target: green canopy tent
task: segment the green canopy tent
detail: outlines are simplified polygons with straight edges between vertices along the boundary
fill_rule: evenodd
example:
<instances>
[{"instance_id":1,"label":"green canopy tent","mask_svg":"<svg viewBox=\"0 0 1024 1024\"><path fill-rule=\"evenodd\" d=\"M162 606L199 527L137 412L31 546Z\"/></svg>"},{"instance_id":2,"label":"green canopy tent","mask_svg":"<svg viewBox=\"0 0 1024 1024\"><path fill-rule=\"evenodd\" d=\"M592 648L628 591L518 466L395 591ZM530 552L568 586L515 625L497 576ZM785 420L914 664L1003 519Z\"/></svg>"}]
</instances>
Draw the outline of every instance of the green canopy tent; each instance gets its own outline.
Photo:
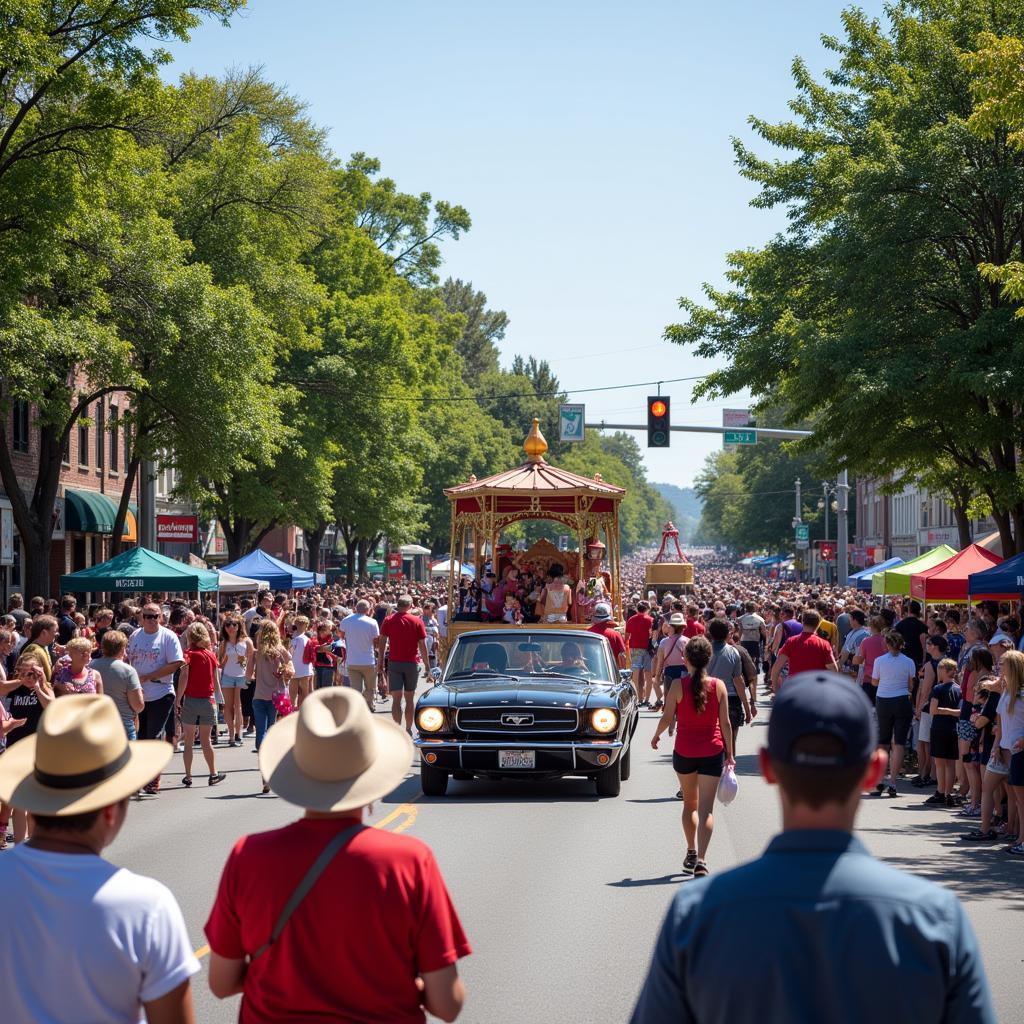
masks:
<instances>
[{"instance_id":1,"label":"green canopy tent","mask_svg":"<svg viewBox=\"0 0 1024 1024\"><path fill-rule=\"evenodd\" d=\"M61 591L74 593L159 591L170 592L209 592L218 590L219 577L216 571L193 567L145 548L136 547L125 551L103 563L59 578Z\"/></svg>"},{"instance_id":2,"label":"green canopy tent","mask_svg":"<svg viewBox=\"0 0 1024 1024\"><path fill-rule=\"evenodd\" d=\"M956 550L948 545L942 544L919 556L896 567L875 573L871 578L871 593L878 595L910 595L911 576L938 565L957 554Z\"/></svg>"}]
</instances>

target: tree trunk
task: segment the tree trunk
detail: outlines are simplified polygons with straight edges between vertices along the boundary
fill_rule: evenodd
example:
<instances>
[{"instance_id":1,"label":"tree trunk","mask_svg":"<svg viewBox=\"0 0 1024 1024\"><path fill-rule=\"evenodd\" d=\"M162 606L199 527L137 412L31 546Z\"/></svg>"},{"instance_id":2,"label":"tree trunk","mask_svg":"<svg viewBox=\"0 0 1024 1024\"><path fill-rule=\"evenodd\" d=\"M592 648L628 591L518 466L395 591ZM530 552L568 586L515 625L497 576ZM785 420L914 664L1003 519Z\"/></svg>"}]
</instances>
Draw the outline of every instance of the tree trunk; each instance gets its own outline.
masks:
<instances>
[{"instance_id":1,"label":"tree trunk","mask_svg":"<svg viewBox=\"0 0 1024 1024\"><path fill-rule=\"evenodd\" d=\"M307 550L307 563L306 567L309 571L320 572L320 554L321 546L328 524L320 520L314 530L304 530Z\"/></svg>"},{"instance_id":2,"label":"tree trunk","mask_svg":"<svg viewBox=\"0 0 1024 1024\"><path fill-rule=\"evenodd\" d=\"M123 543L124 526L132 492L141 462L140 458L136 457L131 459L126 468L124 483L117 513L115 519L111 543L111 557L120 553Z\"/></svg>"},{"instance_id":3,"label":"tree trunk","mask_svg":"<svg viewBox=\"0 0 1024 1024\"><path fill-rule=\"evenodd\" d=\"M358 574L360 578L367 578L369 574L368 571L368 558L371 541L367 538L360 538L357 545L358 563Z\"/></svg>"},{"instance_id":4,"label":"tree trunk","mask_svg":"<svg viewBox=\"0 0 1024 1024\"><path fill-rule=\"evenodd\" d=\"M1008 557L1016 551L1012 532L1010 515L1006 512L993 509L991 513L992 517L996 524L999 531L1004 556Z\"/></svg>"},{"instance_id":5,"label":"tree trunk","mask_svg":"<svg viewBox=\"0 0 1024 1024\"><path fill-rule=\"evenodd\" d=\"M955 503L952 507L958 530L959 545L961 549L965 548L970 545L971 541L970 526L970 520L966 511L966 507Z\"/></svg>"},{"instance_id":6,"label":"tree trunk","mask_svg":"<svg viewBox=\"0 0 1024 1024\"><path fill-rule=\"evenodd\" d=\"M1009 549L1004 547L1004 556L1009 558L1011 553L1015 554L1024 551L1024 504L1018 503L1012 507L1011 511L1014 533L1014 540L1015 546Z\"/></svg>"},{"instance_id":7,"label":"tree trunk","mask_svg":"<svg viewBox=\"0 0 1024 1024\"><path fill-rule=\"evenodd\" d=\"M355 569L356 539L353 530L345 524L339 523L337 527L345 546L346 554L346 582L349 587L355 586Z\"/></svg>"}]
</instances>

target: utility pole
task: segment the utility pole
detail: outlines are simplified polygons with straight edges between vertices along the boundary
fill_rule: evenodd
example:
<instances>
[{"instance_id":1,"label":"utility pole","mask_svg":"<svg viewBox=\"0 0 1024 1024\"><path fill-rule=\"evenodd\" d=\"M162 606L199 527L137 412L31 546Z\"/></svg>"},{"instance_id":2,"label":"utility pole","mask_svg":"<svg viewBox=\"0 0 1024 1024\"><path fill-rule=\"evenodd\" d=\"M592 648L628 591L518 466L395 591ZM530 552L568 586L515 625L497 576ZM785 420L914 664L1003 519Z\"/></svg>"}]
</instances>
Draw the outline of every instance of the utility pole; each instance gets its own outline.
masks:
<instances>
[{"instance_id":1,"label":"utility pole","mask_svg":"<svg viewBox=\"0 0 1024 1024\"><path fill-rule=\"evenodd\" d=\"M839 586L846 587L849 581L848 574L848 527L847 520L849 485L848 480L848 471L843 468L838 475L836 488L838 505L837 514L837 560L838 573L837 582Z\"/></svg>"},{"instance_id":2,"label":"utility pole","mask_svg":"<svg viewBox=\"0 0 1024 1024\"><path fill-rule=\"evenodd\" d=\"M795 515L793 524L795 528L802 523L801 479L796 477L795 484ZM801 570L797 569L796 572L798 581L800 580Z\"/></svg>"},{"instance_id":3,"label":"utility pole","mask_svg":"<svg viewBox=\"0 0 1024 1024\"><path fill-rule=\"evenodd\" d=\"M140 466L141 481L140 494L140 512L138 524L139 547L156 550L155 526L156 478L156 466L152 460L142 459Z\"/></svg>"},{"instance_id":4,"label":"utility pole","mask_svg":"<svg viewBox=\"0 0 1024 1024\"><path fill-rule=\"evenodd\" d=\"M829 504L830 500L829 487L827 483L823 483L824 536L824 544L827 546L829 539ZM827 586L830 581L830 563L829 559L823 559L823 578L822 582Z\"/></svg>"}]
</instances>

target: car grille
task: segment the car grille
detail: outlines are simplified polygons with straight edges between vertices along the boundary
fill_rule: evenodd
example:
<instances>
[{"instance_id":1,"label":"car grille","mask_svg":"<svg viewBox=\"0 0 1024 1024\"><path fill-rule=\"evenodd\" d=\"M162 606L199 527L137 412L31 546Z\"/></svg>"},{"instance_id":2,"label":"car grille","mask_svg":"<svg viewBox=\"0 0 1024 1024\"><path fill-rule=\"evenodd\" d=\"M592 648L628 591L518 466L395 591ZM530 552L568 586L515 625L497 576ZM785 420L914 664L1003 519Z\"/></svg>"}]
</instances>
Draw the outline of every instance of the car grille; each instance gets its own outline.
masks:
<instances>
[{"instance_id":1,"label":"car grille","mask_svg":"<svg viewBox=\"0 0 1024 1024\"><path fill-rule=\"evenodd\" d=\"M519 708L501 707L479 707L458 709L456 713L456 729L463 732L500 734L501 738L510 738L574 732L579 728L579 714L576 709L566 708L523 707ZM509 716L532 716L532 722L517 725L509 720Z\"/></svg>"}]
</instances>

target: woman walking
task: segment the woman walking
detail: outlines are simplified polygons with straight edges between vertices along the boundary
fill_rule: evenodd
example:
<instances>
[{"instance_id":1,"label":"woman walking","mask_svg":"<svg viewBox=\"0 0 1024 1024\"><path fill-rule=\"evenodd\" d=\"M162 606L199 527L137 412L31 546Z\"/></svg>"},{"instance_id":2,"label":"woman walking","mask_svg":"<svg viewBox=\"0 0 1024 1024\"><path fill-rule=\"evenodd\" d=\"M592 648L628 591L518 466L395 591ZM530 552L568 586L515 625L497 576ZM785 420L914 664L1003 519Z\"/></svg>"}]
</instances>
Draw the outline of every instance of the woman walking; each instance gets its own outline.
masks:
<instances>
[{"instance_id":1,"label":"woman walking","mask_svg":"<svg viewBox=\"0 0 1024 1024\"><path fill-rule=\"evenodd\" d=\"M289 694L292 706L296 711L311 691L313 678L313 667L305 658L306 646L313 641L307 634L310 624L309 618L304 615L296 615L286 624L285 633L289 644L294 674L289 684Z\"/></svg>"},{"instance_id":2,"label":"woman walking","mask_svg":"<svg viewBox=\"0 0 1024 1024\"><path fill-rule=\"evenodd\" d=\"M912 693L917 671L915 663L903 653L904 637L891 629L884 634L886 653L874 659L870 680L876 689L875 700L879 734L879 746L884 749L891 749L888 787L882 782L877 783L876 790L880 796L885 791L890 799L899 796L896 784L903 766L906 745L913 717Z\"/></svg>"},{"instance_id":3,"label":"woman walking","mask_svg":"<svg viewBox=\"0 0 1024 1024\"><path fill-rule=\"evenodd\" d=\"M218 651L218 664L221 671L221 686L224 698L224 718L227 726L229 746L241 746L244 717L242 706L242 695L247 689L252 675L255 649L250 638L245 634L241 618L233 614L225 617L221 630Z\"/></svg>"},{"instance_id":4,"label":"woman walking","mask_svg":"<svg viewBox=\"0 0 1024 1024\"><path fill-rule=\"evenodd\" d=\"M672 683L685 673L684 655L687 647L687 638L684 633L686 620L682 612L674 612L668 620L668 625L671 631L669 635L662 638L658 644L652 676L656 699L654 710L659 711L664 709L664 693L670 688Z\"/></svg>"},{"instance_id":5,"label":"woman walking","mask_svg":"<svg viewBox=\"0 0 1024 1024\"><path fill-rule=\"evenodd\" d=\"M273 619L265 619L260 625L256 635L255 674L255 685L253 701L253 711L256 725L255 748L258 753L267 730L276 722L277 710L274 701L275 694L286 695L289 681L293 671L290 651L283 644L277 624ZM269 786L264 783L263 792L269 792Z\"/></svg>"},{"instance_id":6,"label":"woman walking","mask_svg":"<svg viewBox=\"0 0 1024 1024\"><path fill-rule=\"evenodd\" d=\"M676 734L673 762L683 796L682 825L687 847L683 870L698 877L708 875L707 852L713 831L713 808L719 782L725 767L735 765L733 739L728 710L728 692L723 680L707 677L706 670L712 655L711 643L701 635L689 639L684 657L687 673L671 683L663 713L650 744L657 750L661 734L675 721Z\"/></svg>"},{"instance_id":7,"label":"woman walking","mask_svg":"<svg viewBox=\"0 0 1024 1024\"><path fill-rule=\"evenodd\" d=\"M181 718L184 736L183 758L184 764L183 785L188 789L192 784L193 747L197 725L203 755L209 769L209 786L217 785L226 778L226 774L217 772L211 736L217 722L216 689L218 667L217 660L212 652L209 631L202 622L196 621L189 626L185 634L187 645L184 655L184 664L179 673L175 706L176 714Z\"/></svg>"}]
</instances>

